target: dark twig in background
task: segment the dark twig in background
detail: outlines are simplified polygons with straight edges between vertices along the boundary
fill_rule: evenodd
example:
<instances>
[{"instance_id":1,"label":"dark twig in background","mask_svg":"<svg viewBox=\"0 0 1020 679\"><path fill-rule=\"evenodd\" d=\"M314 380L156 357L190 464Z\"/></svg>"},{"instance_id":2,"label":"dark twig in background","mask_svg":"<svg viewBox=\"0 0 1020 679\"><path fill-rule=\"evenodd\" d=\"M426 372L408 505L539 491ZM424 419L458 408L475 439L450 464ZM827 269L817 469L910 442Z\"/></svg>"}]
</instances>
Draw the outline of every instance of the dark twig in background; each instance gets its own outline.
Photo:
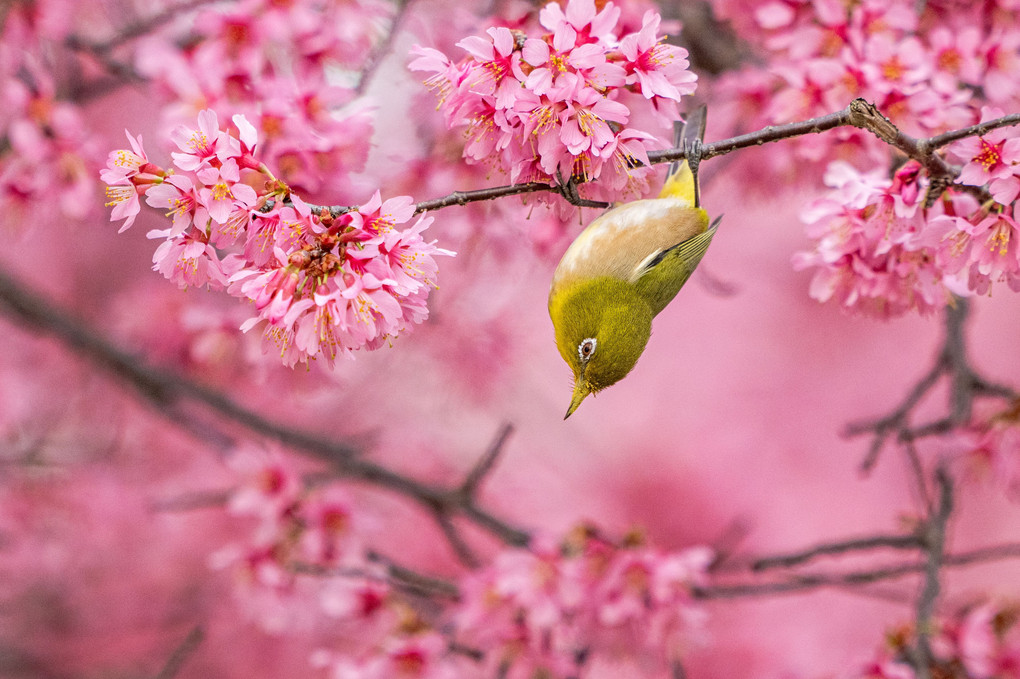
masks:
<instances>
[{"instance_id":1,"label":"dark twig in background","mask_svg":"<svg viewBox=\"0 0 1020 679\"><path fill-rule=\"evenodd\" d=\"M204 639L206 635L200 626L195 626L173 652L160 672L156 675L155 679L175 679L179 674L183 666L187 660L195 651Z\"/></svg>"},{"instance_id":2,"label":"dark twig in background","mask_svg":"<svg viewBox=\"0 0 1020 679\"><path fill-rule=\"evenodd\" d=\"M846 436L873 435L869 450L861 466L862 471L867 472L873 468L884 445L891 439L901 442L914 441L929 436L945 433L955 427L967 424L971 416L974 400L979 397L987 397L1016 400L1017 394L1010 388L992 383L977 373L971 366L966 355L966 344L964 330L970 304L967 299L957 299L945 309L945 336L932 367L911 389L905 399L889 415L848 424L844 431ZM911 426L910 417L923 398L929 394L944 376L948 378L950 387L948 413L943 417L919 426Z\"/></svg>"},{"instance_id":3,"label":"dark twig in background","mask_svg":"<svg viewBox=\"0 0 1020 679\"><path fill-rule=\"evenodd\" d=\"M193 412L182 418L182 409L197 405L203 408L197 415L212 413L253 433L329 463L338 475L384 488L413 499L433 513L441 522L454 515L462 515L507 544L523 546L531 539L527 532L478 507L473 492L481 479L474 481L470 492L465 492L463 482L449 489L425 483L360 457L361 451L350 445L286 426L240 405L222 393L177 374L150 366L139 357L122 350L90 328L0 271L0 307L13 319L33 329L55 337L78 354L130 385L163 416L179 425L191 420ZM235 437L209 418L200 428L203 439L227 448L233 447Z\"/></svg>"}]
</instances>

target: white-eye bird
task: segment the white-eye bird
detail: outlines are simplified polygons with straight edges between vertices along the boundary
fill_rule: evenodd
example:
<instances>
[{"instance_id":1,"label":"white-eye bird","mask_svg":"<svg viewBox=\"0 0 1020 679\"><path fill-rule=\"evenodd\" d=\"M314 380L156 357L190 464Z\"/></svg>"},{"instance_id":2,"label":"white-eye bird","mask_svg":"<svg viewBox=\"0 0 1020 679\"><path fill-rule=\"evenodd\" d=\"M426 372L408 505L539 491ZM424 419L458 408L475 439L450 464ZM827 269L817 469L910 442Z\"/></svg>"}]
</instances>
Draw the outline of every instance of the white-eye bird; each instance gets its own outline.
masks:
<instances>
[{"instance_id":1,"label":"white-eye bird","mask_svg":"<svg viewBox=\"0 0 1020 679\"><path fill-rule=\"evenodd\" d=\"M705 125L706 110L703 106L690 115L685 126L677 122L675 143L682 144L692 162L673 163L658 198L638 200L615 206L591 222L565 252L554 272L549 297L549 309L558 350L574 374L573 396L564 420L571 415L586 397L619 381L631 371L645 348L651 332L652 319L666 307L684 285L704 255L716 231L718 219L710 226L707 212L701 207L696 172Z\"/></svg>"}]
</instances>

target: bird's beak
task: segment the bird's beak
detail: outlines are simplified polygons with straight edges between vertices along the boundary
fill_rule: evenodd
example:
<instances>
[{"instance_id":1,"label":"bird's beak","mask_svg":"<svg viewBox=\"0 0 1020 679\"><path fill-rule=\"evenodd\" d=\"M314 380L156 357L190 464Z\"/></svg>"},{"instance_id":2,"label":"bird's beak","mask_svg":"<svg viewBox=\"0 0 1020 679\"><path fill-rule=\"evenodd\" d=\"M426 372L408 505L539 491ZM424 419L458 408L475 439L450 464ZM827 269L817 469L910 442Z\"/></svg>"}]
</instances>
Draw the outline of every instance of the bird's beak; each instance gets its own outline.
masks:
<instances>
[{"instance_id":1,"label":"bird's beak","mask_svg":"<svg viewBox=\"0 0 1020 679\"><path fill-rule=\"evenodd\" d=\"M582 402L591 392L591 390L583 380L579 379L575 383L572 399L564 420L568 418L578 407Z\"/></svg>"}]
</instances>

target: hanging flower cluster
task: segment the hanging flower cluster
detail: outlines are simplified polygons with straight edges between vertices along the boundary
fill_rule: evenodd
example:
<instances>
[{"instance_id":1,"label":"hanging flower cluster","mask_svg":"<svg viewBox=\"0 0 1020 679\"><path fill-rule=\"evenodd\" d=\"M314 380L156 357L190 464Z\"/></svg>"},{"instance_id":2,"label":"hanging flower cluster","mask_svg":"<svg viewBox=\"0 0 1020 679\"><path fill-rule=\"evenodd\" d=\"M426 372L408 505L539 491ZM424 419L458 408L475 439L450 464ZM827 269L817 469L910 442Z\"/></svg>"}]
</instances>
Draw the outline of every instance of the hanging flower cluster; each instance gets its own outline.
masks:
<instances>
[{"instance_id":1,"label":"hanging flower cluster","mask_svg":"<svg viewBox=\"0 0 1020 679\"><path fill-rule=\"evenodd\" d=\"M933 655L930 676L961 676L975 679L1014 678L1020 675L1020 612L1015 602L989 600L977 602L953 613L942 616L937 620L931 642ZM851 676L863 679L913 679L918 676L909 662L911 647L915 642L916 633L909 625L887 632L885 647Z\"/></svg>"},{"instance_id":2,"label":"hanging flower cluster","mask_svg":"<svg viewBox=\"0 0 1020 679\"><path fill-rule=\"evenodd\" d=\"M650 103L665 121L677 119L677 102L696 88L696 77L688 68L687 51L665 43L658 33L661 17L651 9L645 13L641 30L619 38L615 33L621 10L610 2L597 12L594 0L570 0L564 8L553 2L540 11L539 19L547 32L535 38L504 27L489 28L486 37L472 36L457 43L468 55L456 62L435 49L415 47L411 69L433 73L426 82L437 91L448 128L467 126L464 156L469 162L492 162L514 182L557 180L557 176L599 179L614 191L628 184L631 160L647 162L647 150L660 144L651 133L631 126L632 108L626 101L635 96Z\"/></svg>"},{"instance_id":3,"label":"hanging flower cluster","mask_svg":"<svg viewBox=\"0 0 1020 679\"><path fill-rule=\"evenodd\" d=\"M176 173L150 163L139 138L129 138L131 149L113 151L101 176L106 185L113 220L124 220L121 231L131 226L140 210L140 195L150 206L164 210L172 225L167 229L151 231L148 237L165 239L154 254L154 269L182 287L208 285L254 302L256 315L242 326L245 331L264 322L266 337L277 346L286 365L321 357L331 365L337 356L361 348L373 349L427 316L426 297L436 284L437 266L433 256L451 253L421 238L433 218L421 216L409 228L397 228L415 217L414 203L408 196L382 201L378 191L367 204L336 217L326 210L313 211L255 158L257 132L242 115L233 116L236 134L221 130L213 110L200 112L197 129L179 125L171 136L179 150L172 155ZM260 192L242 180L253 176L264 183Z\"/></svg>"},{"instance_id":4,"label":"hanging flower cluster","mask_svg":"<svg viewBox=\"0 0 1020 679\"><path fill-rule=\"evenodd\" d=\"M817 268L811 283L811 295L820 301L835 298L844 308L881 317L896 316L913 308L926 314L943 307L955 287L938 264L938 249L945 246L928 227L929 219L959 210L970 213L974 203L963 196L951 196L928 211L923 206L928 181L915 161L908 162L889 180L880 170L862 173L843 161L831 163L824 180L832 189L826 197L815 201L804 210L802 217L809 225L807 234L817 242L813 251L797 253L794 257L795 269Z\"/></svg>"},{"instance_id":5,"label":"hanging flower cluster","mask_svg":"<svg viewBox=\"0 0 1020 679\"><path fill-rule=\"evenodd\" d=\"M817 267L811 286L811 295L822 302L834 297L845 308L882 317L896 316L914 308L924 314L942 308L953 295L988 294L994 282L1006 283L1012 290L1020 290L1020 251L1016 245L1020 232L1012 206L990 201L980 206L972 196L952 188L928 209L923 204L929 182L917 162L909 161L890 180L880 171L862 173L839 160L830 165L824 180L832 189L827 196L810 204L801 214L816 245L814 251L798 253L793 259L796 269ZM985 183L992 175L982 169L982 157L970 157L960 183ZM980 137L956 153L987 154L987 142ZM1012 170L997 171L998 191L1013 191L1008 185Z\"/></svg>"},{"instance_id":6,"label":"hanging flower cluster","mask_svg":"<svg viewBox=\"0 0 1020 679\"><path fill-rule=\"evenodd\" d=\"M578 531L562 546L550 545L504 552L491 565L468 576L461 586L461 602L454 616L460 644L487 650L485 658L493 676L524 677L579 677L591 651L655 662L664 670L703 635L704 615L692 596L693 587L705 584L713 553L705 547L670 553L639 544L615 546L587 531Z\"/></svg>"}]
</instances>

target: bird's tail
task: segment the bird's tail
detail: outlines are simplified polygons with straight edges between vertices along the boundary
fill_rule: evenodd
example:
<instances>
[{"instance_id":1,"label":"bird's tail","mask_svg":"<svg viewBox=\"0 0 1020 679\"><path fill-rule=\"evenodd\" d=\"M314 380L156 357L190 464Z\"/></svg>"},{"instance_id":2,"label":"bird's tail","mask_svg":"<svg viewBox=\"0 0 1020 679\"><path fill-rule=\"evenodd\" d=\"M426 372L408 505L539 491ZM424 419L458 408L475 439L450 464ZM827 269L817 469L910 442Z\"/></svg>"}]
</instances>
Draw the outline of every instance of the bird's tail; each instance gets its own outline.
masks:
<instances>
[{"instance_id":1,"label":"bird's tail","mask_svg":"<svg viewBox=\"0 0 1020 679\"><path fill-rule=\"evenodd\" d=\"M676 197L686 200L691 206L700 207L700 199L696 176L692 171L688 159L671 163L660 197ZM688 115L686 123L677 120L674 124L674 146L689 151L699 145L704 136L707 117L707 107L702 105Z\"/></svg>"}]
</instances>

